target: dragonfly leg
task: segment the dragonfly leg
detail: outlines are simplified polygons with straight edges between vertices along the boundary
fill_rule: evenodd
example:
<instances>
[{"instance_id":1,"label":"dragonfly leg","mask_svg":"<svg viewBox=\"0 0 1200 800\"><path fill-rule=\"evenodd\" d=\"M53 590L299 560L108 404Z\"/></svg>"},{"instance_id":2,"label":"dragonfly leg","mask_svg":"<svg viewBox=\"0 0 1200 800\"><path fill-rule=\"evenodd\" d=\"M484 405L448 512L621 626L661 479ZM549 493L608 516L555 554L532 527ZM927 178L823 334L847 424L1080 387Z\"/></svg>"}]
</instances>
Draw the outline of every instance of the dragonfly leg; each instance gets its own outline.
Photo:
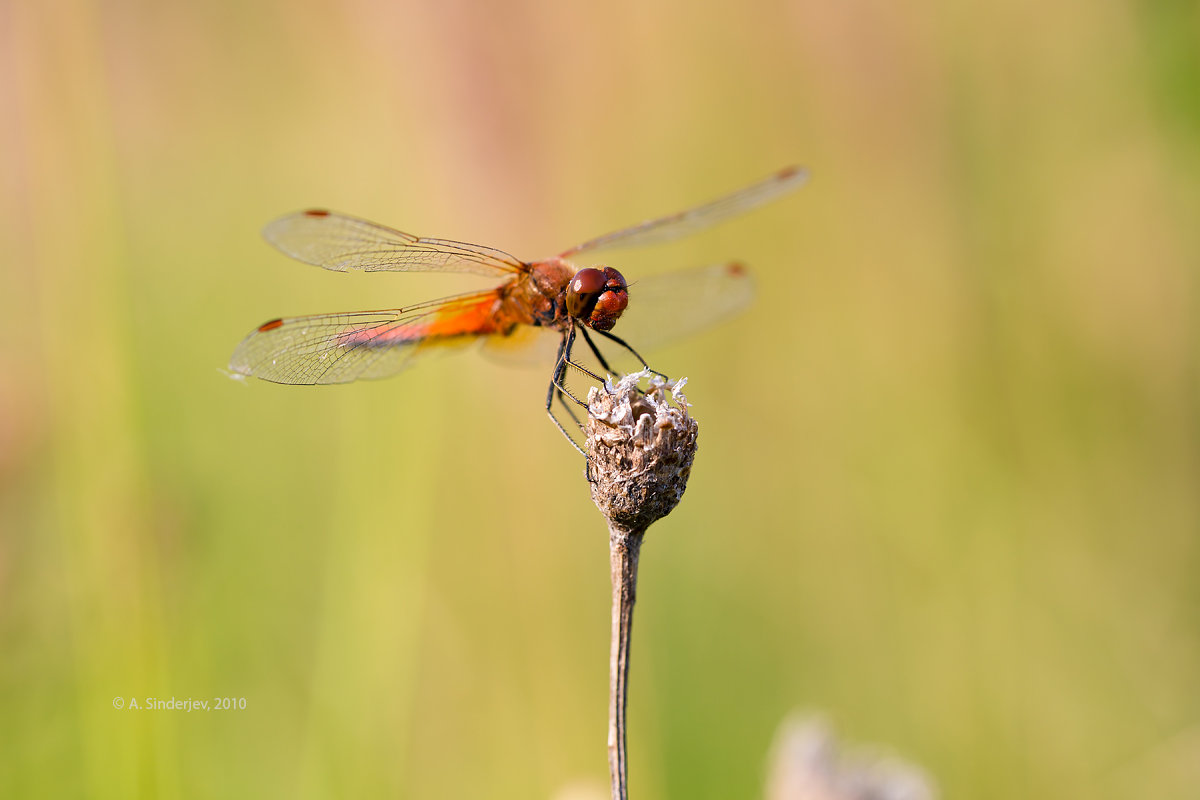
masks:
<instances>
[{"instance_id":1,"label":"dragonfly leg","mask_svg":"<svg viewBox=\"0 0 1200 800\"><path fill-rule=\"evenodd\" d=\"M561 390L556 388L555 395L566 412L576 426L582 431L584 430L584 425L579 418L571 405L567 402L567 398Z\"/></svg>"},{"instance_id":2,"label":"dragonfly leg","mask_svg":"<svg viewBox=\"0 0 1200 800\"><path fill-rule=\"evenodd\" d=\"M564 355L569 349L574 331L570 336L564 335L559 347L552 379L548 388L546 402L546 411L551 420L572 446L586 458L586 453L568 432L553 411L553 401L557 397L572 419L582 430L582 426L572 409L568 405L564 397L564 393L577 403L584 404L562 387L561 381L566 372L566 362Z\"/></svg>"},{"instance_id":3,"label":"dragonfly leg","mask_svg":"<svg viewBox=\"0 0 1200 800\"><path fill-rule=\"evenodd\" d=\"M580 364L574 361L568 359L564 361L564 365L573 367L599 383L603 385L605 382L605 378L604 378ZM579 401L572 394L572 399L574 399L582 405L587 405Z\"/></svg>"},{"instance_id":4,"label":"dragonfly leg","mask_svg":"<svg viewBox=\"0 0 1200 800\"><path fill-rule=\"evenodd\" d=\"M587 454L566 429L558 418L553 412L552 407L547 407L547 413L552 422L555 426L574 449L586 458Z\"/></svg>"},{"instance_id":5,"label":"dragonfly leg","mask_svg":"<svg viewBox=\"0 0 1200 800\"><path fill-rule=\"evenodd\" d=\"M565 334L561 339L558 347L552 379L548 388L546 400L546 410L550 411L558 386L558 378L563 360L563 354L565 349L567 336Z\"/></svg>"},{"instance_id":6,"label":"dragonfly leg","mask_svg":"<svg viewBox=\"0 0 1200 800\"><path fill-rule=\"evenodd\" d=\"M552 378L551 386L548 392L548 408L551 401L549 394L558 399L563 408L581 431L585 428L571 405L567 402L568 398L579 405L586 405L565 387L566 361L560 356L556 364L556 371Z\"/></svg>"},{"instance_id":7,"label":"dragonfly leg","mask_svg":"<svg viewBox=\"0 0 1200 800\"><path fill-rule=\"evenodd\" d=\"M567 365L573 367L602 385L605 383L605 379L577 362L571 359L571 355L575 339L576 331L574 324L572 324L561 360L564 372ZM595 353L599 356L598 352L584 329L584 338ZM606 362L600 357L602 364L608 369ZM578 400L572 394L572 399Z\"/></svg>"},{"instance_id":8,"label":"dragonfly leg","mask_svg":"<svg viewBox=\"0 0 1200 800\"><path fill-rule=\"evenodd\" d=\"M564 382L568 365L572 366L588 375L602 384L603 379L571 360L571 353L574 345L576 334L576 329L573 324L565 336L556 365L556 369L552 377L552 385L580 406L587 407L587 403L577 397L566 387Z\"/></svg>"},{"instance_id":9,"label":"dragonfly leg","mask_svg":"<svg viewBox=\"0 0 1200 800\"><path fill-rule=\"evenodd\" d=\"M585 341L597 359L602 368L610 374L614 372L608 363L594 343L588 333L586 328L581 328L580 331Z\"/></svg>"},{"instance_id":10,"label":"dragonfly leg","mask_svg":"<svg viewBox=\"0 0 1200 800\"><path fill-rule=\"evenodd\" d=\"M641 365L660 377L667 378L668 376L652 368L640 354L631 346L621 338L606 331L595 331L621 346L637 358Z\"/></svg>"}]
</instances>

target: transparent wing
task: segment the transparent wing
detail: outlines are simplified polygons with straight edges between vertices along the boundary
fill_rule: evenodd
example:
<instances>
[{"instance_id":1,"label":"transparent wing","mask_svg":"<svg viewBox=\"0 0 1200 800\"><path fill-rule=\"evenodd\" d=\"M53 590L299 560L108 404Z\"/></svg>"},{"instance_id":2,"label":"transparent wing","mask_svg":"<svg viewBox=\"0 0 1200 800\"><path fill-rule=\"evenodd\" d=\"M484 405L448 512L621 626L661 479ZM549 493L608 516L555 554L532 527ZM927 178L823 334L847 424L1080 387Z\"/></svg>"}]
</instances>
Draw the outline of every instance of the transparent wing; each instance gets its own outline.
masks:
<instances>
[{"instance_id":1,"label":"transparent wing","mask_svg":"<svg viewBox=\"0 0 1200 800\"><path fill-rule=\"evenodd\" d=\"M670 240L696 232L771 201L802 185L808 179L808 170L797 167L789 167L760 182L700 206L603 235L569 249L560 255L565 258L580 253L612 248L639 246Z\"/></svg>"},{"instance_id":2,"label":"transparent wing","mask_svg":"<svg viewBox=\"0 0 1200 800\"><path fill-rule=\"evenodd\" d=\"M402 309L307 316L271 320L255 329L235 349L228 367L235 374L283 384L332 384L387 377L402 371L415 355L440 346L468 343L496 331L494 314L499 296L494 290L448 298Z\"/></svg>"},{"instance_id":3,"label":"transparent wing","mask_svg":"<svg viewBox=\"0 0 1200 800\"><path fill-rule=\"evenodd\" d=\"M753 278L747 269L738 263L722 263L672 272L634 281L629 288L630 304L612 331L655 364L652 355L654 350L717 326L746 310L753 302L755 291ZM482 351L495 362L510 366L551 368L561 336L557 330L520 325L510 336L494 336L485 338ZM638 369L636 362L617 345L606 341L602 335L591 331L590 336L616 370ZM594 365L598 369L586 345L577 342L574 353L575 358Z\"/></svg>"},{"instance_id":4,"label":"transparent wing","mask_svg":"<svg viewBox=\"0 0 1200 800\"><path fill-rule=\"evenodd\" d=\"M611 331L645 356L648 351L715 326L741 313L752 303L755 292L753 278L744 266L735 262L682 270L635 281L628 287L629 306ZM592 337L602 345L602 337Z\"/></svg>"},{"instance_id":5,"label":"transparent wing","mask_svg":"<svg viewBox=\"0 0 1200 800\"><path fill-rule=\"evenodd\" d=\"M269 223L262 232L267 241L284 253L301 261L331 270L463 272L494 276L528 271L527 265L509 254L492 248L447 240L418 237L371 222L323 210L307 210L286 216Z\"/></svg>"},{"instance_id":6,"label":"transparent wing","mask_svg":"<svg viewBox=\"0 0 1200 800\"><path fill-rule=\"evenodd\" d=\"M505 336L489 336L483 341L481 352L494 363L511 367L534 367L543 368L548 371L554 367L557 347L563 335L557 330L545 327L521 325Z\"/></svg>"}]
</instances>

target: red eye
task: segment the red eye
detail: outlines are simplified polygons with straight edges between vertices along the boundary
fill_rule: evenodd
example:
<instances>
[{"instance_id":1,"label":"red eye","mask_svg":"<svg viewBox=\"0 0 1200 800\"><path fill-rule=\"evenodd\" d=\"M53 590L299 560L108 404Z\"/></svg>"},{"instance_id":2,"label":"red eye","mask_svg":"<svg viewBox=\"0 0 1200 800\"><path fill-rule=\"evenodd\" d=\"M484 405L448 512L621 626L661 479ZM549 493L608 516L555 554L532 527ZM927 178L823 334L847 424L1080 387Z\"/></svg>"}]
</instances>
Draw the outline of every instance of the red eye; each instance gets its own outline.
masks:
<instances>
[{"instance_id":1,"label":"red eye","mask_svg":"<svg viewBox=\"0 0 1200 800\"><path fill-rule=\"evenodd\" d=\"M627 289L627 284L622 274L616 269L609 267L605 267L603 271L605 279L605 288L615 290L623 290Z\"/></svg>"},{"instance_id":2,"label":"red eye","mask_svg":"<svg viewBox=\"0 0 1200 800\"><path fill-rule=\"evenodd\" d=\"M610 267L606 267L603 272L604 282L604 292L597 298L588 320L588 324L596 330L607 331L613 328L617 320L628 305L627 284L620 272Z\"/></svg>"},{"instance_id":3,"label":"red eye","mask_svg":"<svg viewBox=\"0 0 1200 800\"><path fill-rule=\"evenodd\" d=\"M604 271L592 268L586 268L577 272L568 286L566 301L567 312L571 317L580 318L585 318L589 316L600 294L604 291L607 279Z\"/></svg>"}]
</instances>

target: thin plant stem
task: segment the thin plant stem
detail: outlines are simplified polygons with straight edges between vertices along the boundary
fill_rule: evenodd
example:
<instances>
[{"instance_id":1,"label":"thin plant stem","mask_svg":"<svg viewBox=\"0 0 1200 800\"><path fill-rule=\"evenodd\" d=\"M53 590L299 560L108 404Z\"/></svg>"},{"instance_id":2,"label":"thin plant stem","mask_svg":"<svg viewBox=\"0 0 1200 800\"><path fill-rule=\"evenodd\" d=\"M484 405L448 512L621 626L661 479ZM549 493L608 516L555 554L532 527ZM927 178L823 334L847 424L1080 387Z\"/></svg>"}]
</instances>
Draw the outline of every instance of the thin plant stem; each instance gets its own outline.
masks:
<instances>
[{"instance_id":1,"label":"thin plant stem","mask_svg":"<svg viewBox=\"0 0 1200 800\"><path fill-rule=\"evenodd\" d=\"M612 800L628 799L627 732L626 715L633 613L640 550L647 527L670 512L682 497L695 453L698 425L688 412L687 400L679 391L685 381L671 382L646 370L589 391L586 432L587 472L592 499L607 520L610 537L610 560L612 584L612 609L608 746ZM641 392L637 381L650 375L650 390Z\"/></svg>"},{"instance_id":2,"label":"thin plant stem","mask_svg":"<svg viewBox=\"0 0 1200 800\"><path fill-rule=\"evenodd\" d=\"M610 686L608 752L613 800L627 800L627 777L626 716L633 612L635 600L639 555L645 530L632 532L610 525L610 551L612 586L612 622L610 660Z\"/></svg>"}]
</instances>

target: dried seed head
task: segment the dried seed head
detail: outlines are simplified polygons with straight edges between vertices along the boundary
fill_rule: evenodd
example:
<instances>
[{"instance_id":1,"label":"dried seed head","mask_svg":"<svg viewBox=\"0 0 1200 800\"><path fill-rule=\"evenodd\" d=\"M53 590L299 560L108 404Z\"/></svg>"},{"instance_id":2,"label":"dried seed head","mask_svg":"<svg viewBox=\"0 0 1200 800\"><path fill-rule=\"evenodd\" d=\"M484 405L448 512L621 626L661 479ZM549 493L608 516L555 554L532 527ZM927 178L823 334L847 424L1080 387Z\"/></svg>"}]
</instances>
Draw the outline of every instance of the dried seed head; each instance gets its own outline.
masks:
<instances>
[{"instance_id":1,"label":"dried seed head","mask_svg":"<svg viewBox=\"0 0 1200 800\"><path fill-rule=\"evenodd\" d=\"M686 486L696 448L698 424L688 413L688 404L681 390L687 379L670 382L646 370L622 377L615 385L609 380L603 389L594 387L589 391L585 449L589 458L592 498L613 528L631 532L642 532L652 523L669 513L679 503ZM648 391L640 391L639 381L649 375Z\"/></svg>"}]
</instances>

